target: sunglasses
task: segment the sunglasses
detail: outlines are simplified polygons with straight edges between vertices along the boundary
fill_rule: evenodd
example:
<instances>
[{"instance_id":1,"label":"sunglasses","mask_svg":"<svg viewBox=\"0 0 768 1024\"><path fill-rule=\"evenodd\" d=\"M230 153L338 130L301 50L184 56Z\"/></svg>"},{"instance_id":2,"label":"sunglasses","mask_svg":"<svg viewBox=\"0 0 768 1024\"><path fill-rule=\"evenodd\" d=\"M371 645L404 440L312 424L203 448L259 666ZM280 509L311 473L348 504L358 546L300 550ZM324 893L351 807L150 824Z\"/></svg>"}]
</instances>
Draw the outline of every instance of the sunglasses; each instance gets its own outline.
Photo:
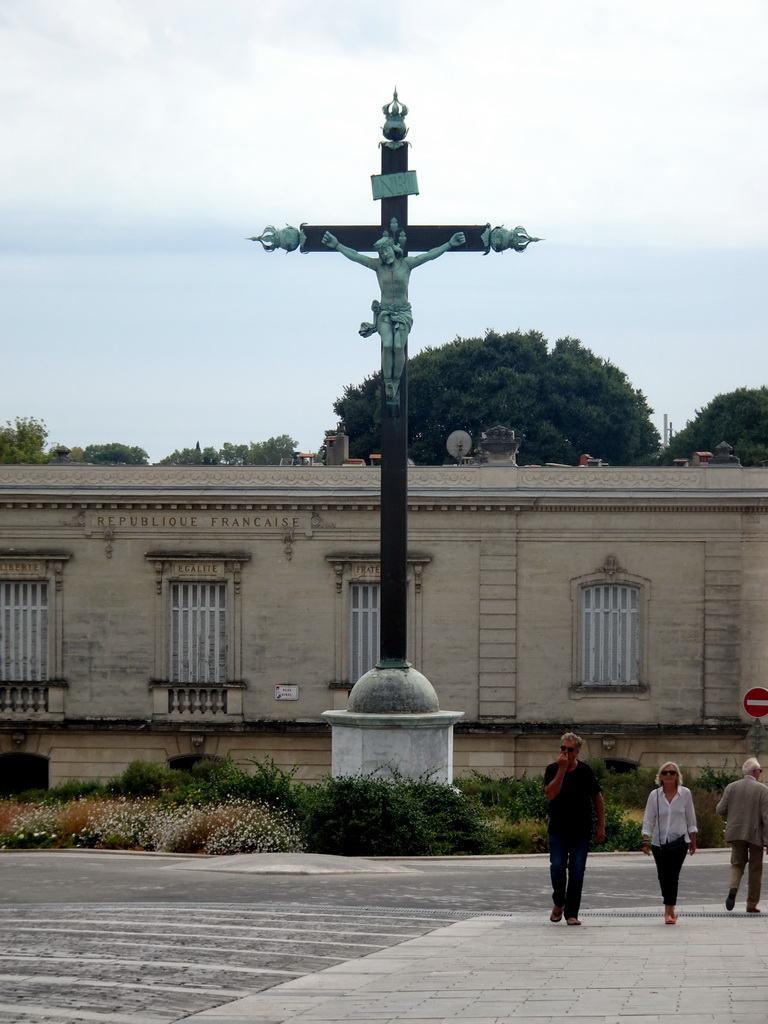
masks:
<instances>
[{"instance_id":1,"label":"sunglasses","mask_svg":"<svg viewBox=\"0 0 768 1024\"><path fill-rule=\"evenodd\" d=\"M677 772L674 770L664 770L659 774L664 775L677 775Z\"/></svg>"},{"instance_id":2,"label":"sunglasses","mask_svg":"<svg viewBox=\"0 0 768 1024\"><path fill-rule=\"evenodd\" d=\"M559 749L563 752L567 751L568 752L575 752L576 748L574 747L561 745Z\"/></svg>"}]
</instances>

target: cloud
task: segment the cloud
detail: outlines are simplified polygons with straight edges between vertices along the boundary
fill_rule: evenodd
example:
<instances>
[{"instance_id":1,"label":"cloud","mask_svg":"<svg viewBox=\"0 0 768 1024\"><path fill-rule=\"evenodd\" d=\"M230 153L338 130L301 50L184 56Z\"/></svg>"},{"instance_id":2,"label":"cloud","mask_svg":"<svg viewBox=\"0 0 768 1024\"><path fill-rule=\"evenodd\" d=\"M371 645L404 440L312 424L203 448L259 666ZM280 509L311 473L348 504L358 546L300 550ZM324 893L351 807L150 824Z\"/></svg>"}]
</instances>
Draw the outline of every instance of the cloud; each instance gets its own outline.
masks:
<instances>
[{"instance_id":1,"label":"cloud","mask_svg":"<svg viewBox=\"0 0 768 1024\"><path fill-rule=\"evenodd\" d=\"M160 456L191 443L256 440L287 431L309 448L333 422L332 400L377 367L376 344L355 334L376 290L368 273L333 256L268 255L246 240L270 223L369 223L379 218L368 178L379 170L381 111L396 85L409 110L410 166L418 172L421 194L411 201L411 222L522 224L548 241L521 256L452 256L420 271L413 283L413 349L484 331L537 328L551 339L570 333L626 370L656 408L681 423L716 392L766 378L763 274L768 250L768 214L763 198L768 152L763 113L768 86L768 8L756 0L676 0L483 0L469 8L456 0L395 0L379 7L354 0L218 0L6 0L0 8L0 177L0 288L8 350L0 401L8 414L45 417L57 439L69 444L121 439Z\"/></svg>"}]
</instances>

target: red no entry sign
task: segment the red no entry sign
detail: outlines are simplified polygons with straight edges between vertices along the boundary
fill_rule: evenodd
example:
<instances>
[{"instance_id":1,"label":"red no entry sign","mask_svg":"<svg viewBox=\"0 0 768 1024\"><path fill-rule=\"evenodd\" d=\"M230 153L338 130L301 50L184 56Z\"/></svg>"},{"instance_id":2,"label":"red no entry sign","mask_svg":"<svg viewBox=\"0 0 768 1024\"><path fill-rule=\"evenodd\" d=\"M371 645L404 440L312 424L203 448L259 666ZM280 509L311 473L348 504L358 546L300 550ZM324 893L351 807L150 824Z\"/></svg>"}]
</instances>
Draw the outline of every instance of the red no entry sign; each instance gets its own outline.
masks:
<instances>
[{"instance_id":1,"label":"red no entry sign","mask_svg":"<svg viewBox=\"0 0 768 1024\"><path fill-rule=\"evenodd\" d=\"M761 718L768 715L768 689L757 686L749 689L744 696L743 701L744 708L748 715L754 718Z\"/></svg>"}]
</instances>

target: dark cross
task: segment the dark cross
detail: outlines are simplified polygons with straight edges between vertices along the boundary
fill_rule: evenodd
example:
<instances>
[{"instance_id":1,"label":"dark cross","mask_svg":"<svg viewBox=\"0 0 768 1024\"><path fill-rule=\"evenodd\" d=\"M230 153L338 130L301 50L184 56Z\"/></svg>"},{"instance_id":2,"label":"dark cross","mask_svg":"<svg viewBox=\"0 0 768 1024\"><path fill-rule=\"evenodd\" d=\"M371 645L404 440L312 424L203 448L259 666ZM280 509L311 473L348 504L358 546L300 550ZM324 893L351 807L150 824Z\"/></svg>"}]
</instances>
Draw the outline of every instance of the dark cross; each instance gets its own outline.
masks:
<instances>
[{"instance_id":1,"label":"dark cross","mask_svg":"<svg viewBox=\"0 0 768 1024\"><path fill-rule=\"evenodd\" d=\"M415 172L408 169L409 144L405 142L407 107L399 103L396 91L392 101L381 109L387 119L382 130L386 141L381 144L381 175L372 177L373 198L381 201L381 225L301 225L299 229L269 227L252 241L260 241L267 251L300 249L303 253L341 251L346 257L377 271L382 291L382 303L374 303L373 324L363 324L360 331L365 337L377 330L382 338L382 357L389 346L399 350L394 370L386 370L383 358L380 541L381 588L379 668L407 668L407 413L407 337L410 326L410 307L407 303L407 319L387 307L382 271L389 265L408 264L403 288L407 299L407 278L412 267L450 251L499 252L509 248L521 253L533 239L522 227L510 229L485 225L410 225L408 221L408 196L418 194ZM379 252L378 258L363 256L369 252ZM423 253L424 257L409 257L414 253ZM393 351L386 358L395 361ZM394 249L397 256L385 252Z\"/></svg>"}]
</instances>

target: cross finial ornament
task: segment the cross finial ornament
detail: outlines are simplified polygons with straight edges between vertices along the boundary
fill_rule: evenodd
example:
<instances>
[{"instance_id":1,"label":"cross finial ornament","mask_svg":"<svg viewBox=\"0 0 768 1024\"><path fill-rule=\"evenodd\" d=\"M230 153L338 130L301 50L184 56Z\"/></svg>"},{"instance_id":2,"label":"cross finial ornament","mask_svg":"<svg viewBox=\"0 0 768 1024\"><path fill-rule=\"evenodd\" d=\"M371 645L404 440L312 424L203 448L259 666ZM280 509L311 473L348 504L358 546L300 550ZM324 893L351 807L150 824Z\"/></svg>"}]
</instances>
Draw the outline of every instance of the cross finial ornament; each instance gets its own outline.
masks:
<instances>
[{"instance_id":1,"label":"cross finial ornament","mask_svg":"<svg viewBox=\"0 0 768 1024\"><path fill-rule=\"evenodd\" d=\"M382 107L382 112L385 116L386 122L382 129L383 134L388 141L385 145L400 145L409 131L403 119L408 115L408 107L398 101L397 89L395 88L392 101Z\"/></svg>"}]
</instances>

